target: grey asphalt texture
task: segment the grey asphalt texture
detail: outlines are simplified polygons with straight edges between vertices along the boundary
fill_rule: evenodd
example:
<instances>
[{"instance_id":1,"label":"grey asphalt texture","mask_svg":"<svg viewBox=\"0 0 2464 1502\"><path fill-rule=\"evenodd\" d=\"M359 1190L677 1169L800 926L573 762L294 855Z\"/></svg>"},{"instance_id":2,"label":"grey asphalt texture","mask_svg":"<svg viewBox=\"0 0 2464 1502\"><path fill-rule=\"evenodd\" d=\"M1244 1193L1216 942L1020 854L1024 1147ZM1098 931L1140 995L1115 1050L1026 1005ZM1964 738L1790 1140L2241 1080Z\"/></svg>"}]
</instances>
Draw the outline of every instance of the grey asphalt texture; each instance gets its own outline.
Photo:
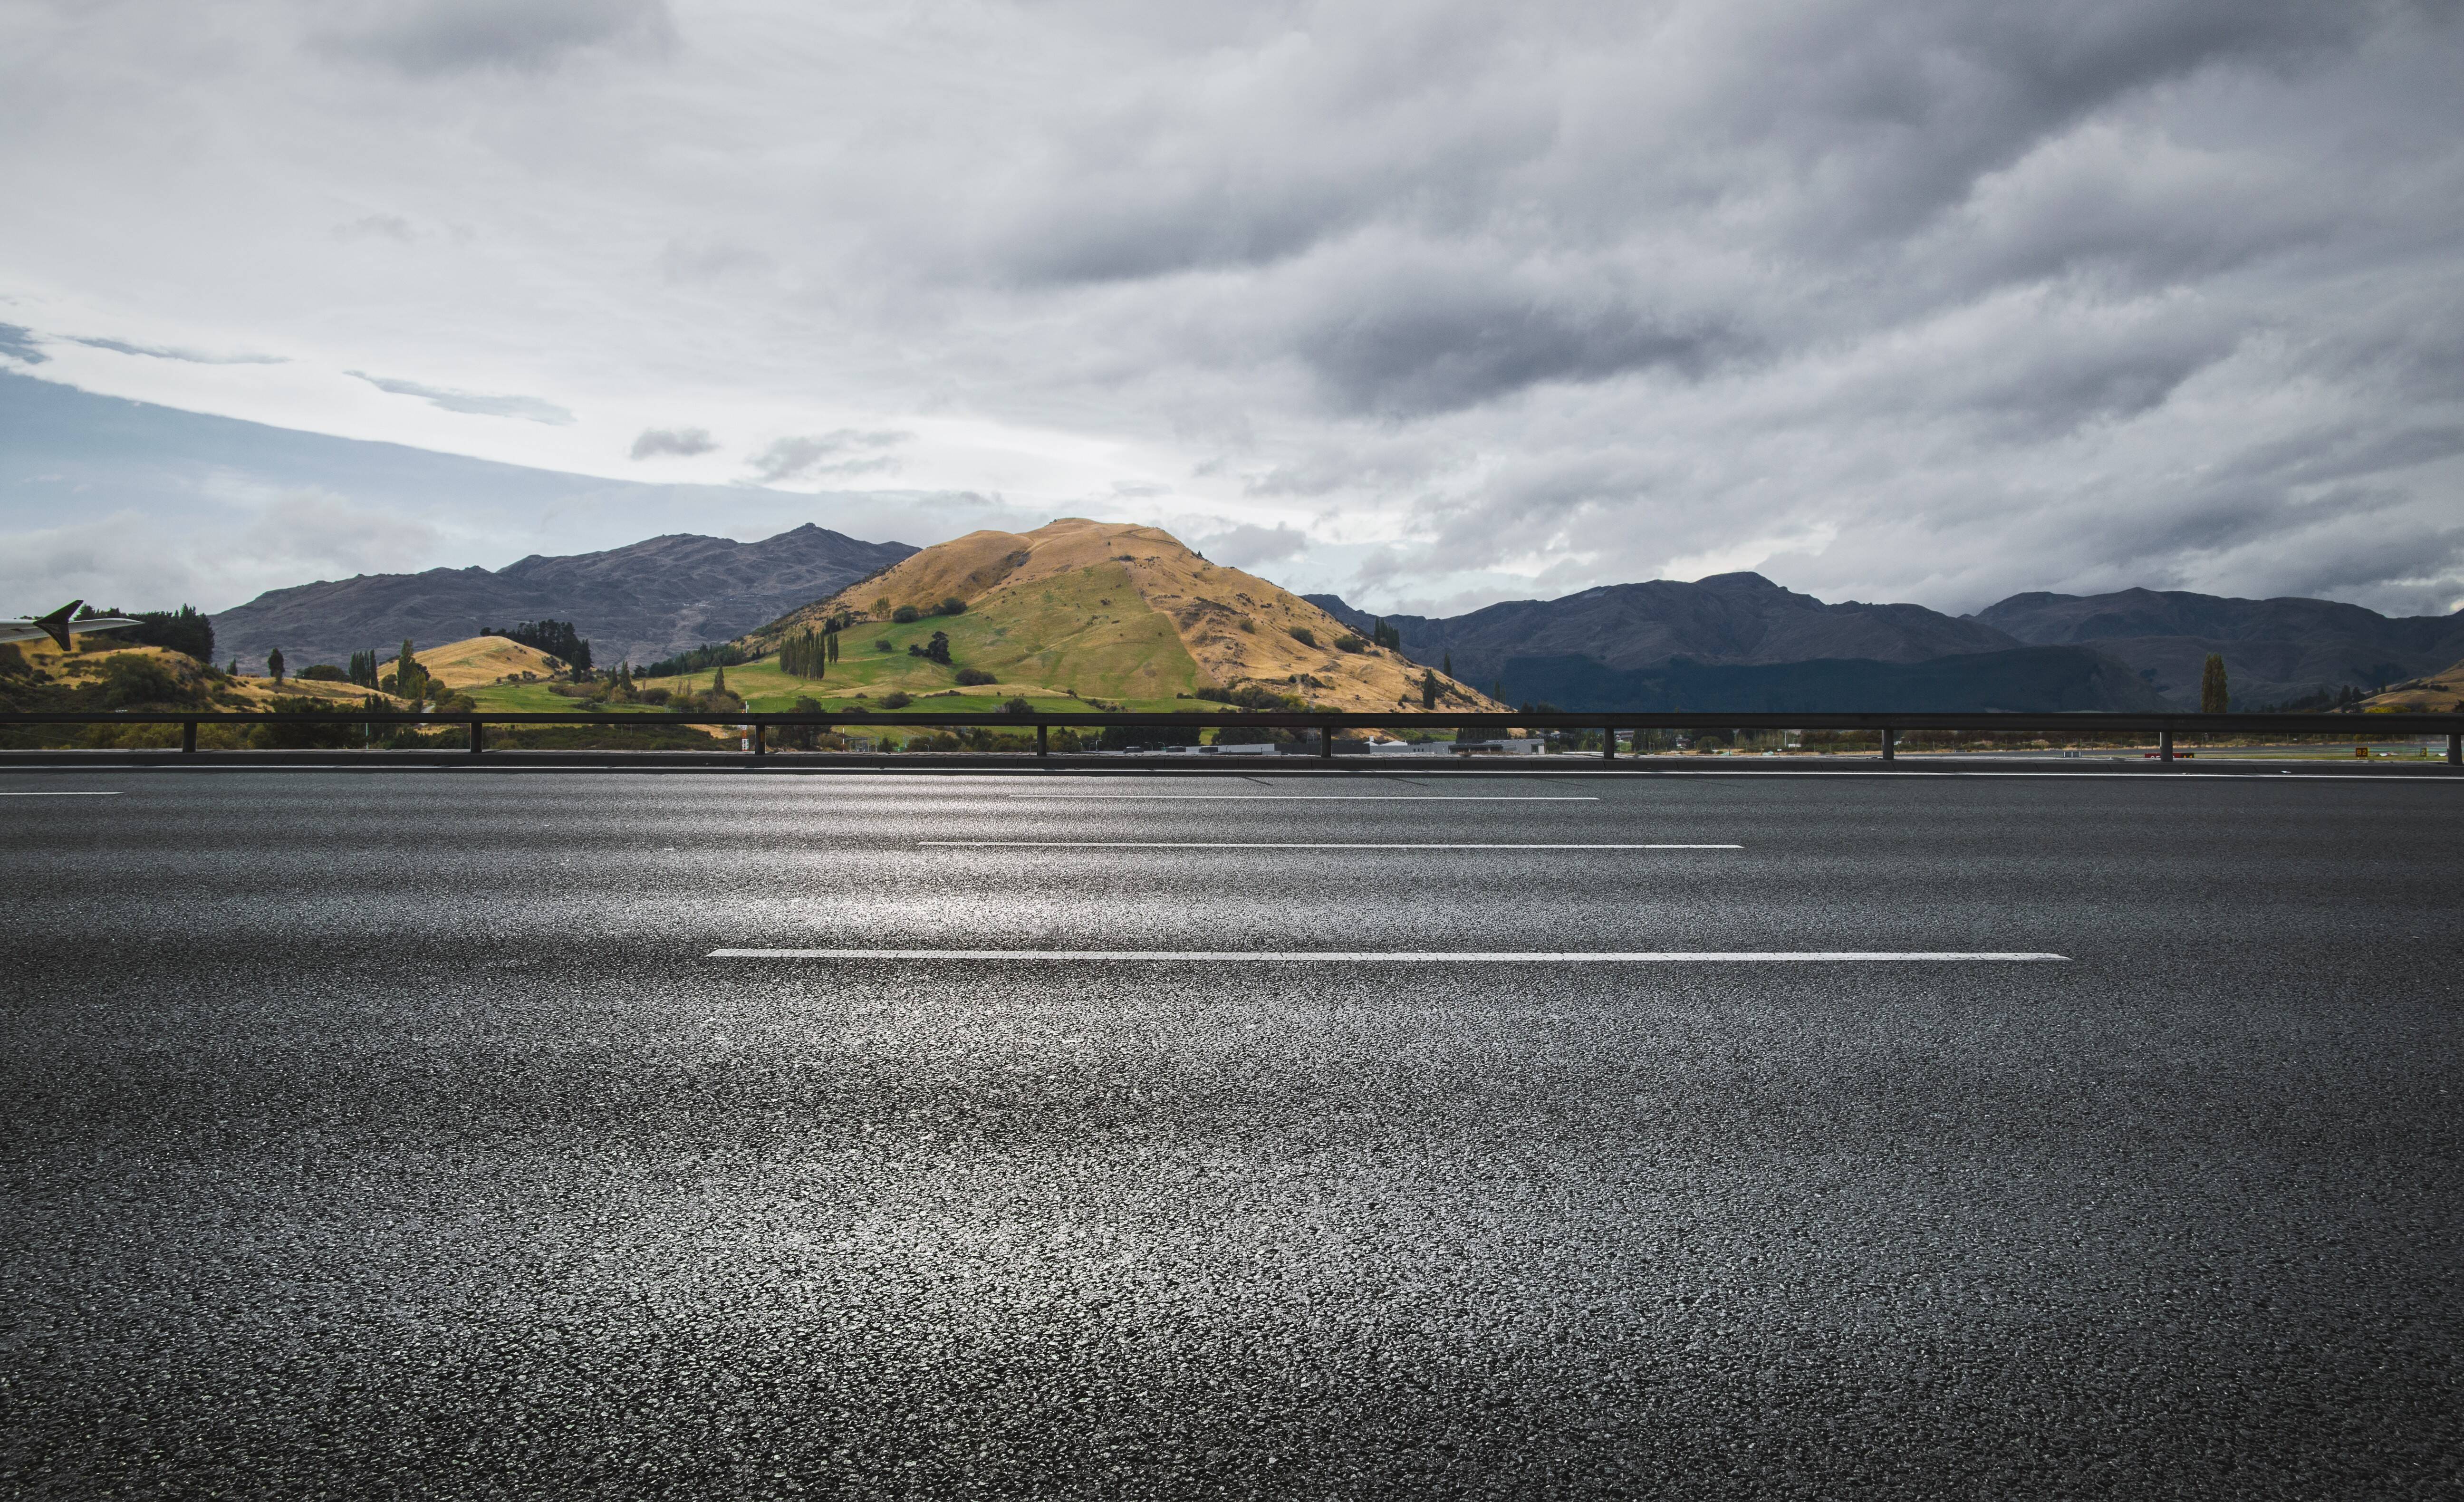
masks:
<instances>
[{"instance_id":1,"label":"grey asphalt texture","mask_svg":"<svg viewBox=\"0 0 2464 1502\"><path fill-rule=\"evenodd\" d=\"M0 797L10 911L0 959L0 1495L51 1496L2019 1497L2431 1498L2464 1492L2459 1064L2464 1062L2464 784L2287 777L1213 779L125 771L0 775L0 793L121 789L118 798ZM719 946L1258 950L2048 950L2067 962L1622 965L716 961ZM1568 842L1735 841L1734 851L933 850L928 839Z\"/></svg>"}]
</instances>

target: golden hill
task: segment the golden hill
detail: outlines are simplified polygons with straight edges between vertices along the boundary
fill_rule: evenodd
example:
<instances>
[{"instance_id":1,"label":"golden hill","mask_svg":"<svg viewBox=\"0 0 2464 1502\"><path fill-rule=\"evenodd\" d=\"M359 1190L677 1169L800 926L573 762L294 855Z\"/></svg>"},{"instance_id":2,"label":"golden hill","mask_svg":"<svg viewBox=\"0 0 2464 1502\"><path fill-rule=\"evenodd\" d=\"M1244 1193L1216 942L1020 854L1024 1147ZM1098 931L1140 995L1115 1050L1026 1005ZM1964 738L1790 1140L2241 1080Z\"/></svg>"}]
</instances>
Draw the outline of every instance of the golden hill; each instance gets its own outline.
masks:
<instances>
[{"instance_id":1,"label":"golden hill","mask_svg":"<svg viewBox=\"0 0 2464 1502\"><path fill-rule=\"evenodd\" d=\"M135 656L158 662L179 682L194 687L209 686L204 667L183 652L165 648L137 644L115 644L108 635L79 638L85 650L65 654L50 642L18 644L35 672L70 685L103 676L115 657ZM240 677L210 685L213 708L248 711L266 709L275 697L310 698L359 706L371 696L386 702L389 708L405 707L402 700L354 684L290 677L278 686L266 677Z\"/></svg>"},{"instance_id":2,"label":"golden hill","mask_svg":"<svg viewBox=\"0 0 2464 1502\"><path fill-rule=\"evenodd\" d=\"M1064 518L1026 533L981 531L930 547L832 598L803 607L747 639L756 648L772 649L784 636L845 610L860 621L881 621L904 606L933 613L945 599L962 601L968 645L1006 682L1119 699L1151 699L1210 686L1228 690L1254 685L1345 712L1420 708L1423 668L1390 650L1365 644L1347 652L1336 643L1358 638L1327 612L1254 574L1212 563L1159 528ZM1487 712L1504 706L1440 674L1441 706Z\"/></svg>"},{"instance_id":3,"label":"golden hill","mask_svg":"<svg viewBox=\"0 0 2464 1502\"><path fill-rule=\"evenodd\" d=\"M2422 713L2451 712L2464 707L2464 662L2459 662L2435 674L2396 686L2362 701L2360 706L2365 712L2381 711Z\"/></svg>"},{"instance_id":4,"label":"golden hill","mask_svg":"<svg viewBox=\"0 0 2464 1502\"><path fill-rule=\"evenodd\" d=\"M554 675L546 653L505 637L492 635L472 638L414 652L414 657L439 686L457 690L495 683L528 674L543 680Z\"/></svg>"}]
</instances>

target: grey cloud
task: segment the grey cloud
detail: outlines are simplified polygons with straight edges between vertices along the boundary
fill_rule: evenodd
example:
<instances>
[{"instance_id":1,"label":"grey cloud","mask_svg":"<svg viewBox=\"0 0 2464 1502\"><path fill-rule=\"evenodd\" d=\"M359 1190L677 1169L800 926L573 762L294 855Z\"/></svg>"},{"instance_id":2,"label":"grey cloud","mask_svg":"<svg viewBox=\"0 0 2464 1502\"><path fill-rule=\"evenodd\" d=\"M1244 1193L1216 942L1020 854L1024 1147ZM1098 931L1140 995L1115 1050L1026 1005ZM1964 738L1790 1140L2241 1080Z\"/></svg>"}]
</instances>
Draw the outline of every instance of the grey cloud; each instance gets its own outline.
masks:
<instances>
[{"instance_id":1,"label":"grey cloud","mask_svg":"<svg viewBox=\"0 0 2464 1502\"><path fill-rule=\"evenodd\" d=\"M1726 331L1681 327L1614 300L1586 298L1581 289L1531 289L1469 279L1400 277L1314 308L1294 341L1295 349L1346 411L1422 417L1507 398L1543 382L1587 382L1656 367L1685 375L1697 375L1712 363L1744 353L1745 341Z\"/></svg>"},{"instance_id":2,"label":"grey cloud","mask_svg":"<svg viewBox=\"0 0 2464 1502\"><path fill-rule=\"evenodd\" d=\"M227 365L239 364L275 364L288 363L288 357L248 353L218 355L172 347L133 343L112 339L71 336L70 342L83 345L125 354L204 364Z\"/></svg>"},{"instance_id":3,"label":"grey cloud","mask_svg":"<svg viewBox=\"0 0 2464 1502\"><path fill-rule=\"evenodd\" d=\"M718 446L706 430L699 428L645 430L631 445L630 457L637 460L662 455L692 457L714 452Z\"/></svg>"},{"instance_id":4,"label":"grey cloud","mask_svg":"<svg viewBox=\"0 0 2464 1502\"><path fill-rule=\"evenodd\" d=\"M357 370L344 372L389 393L418 397L445 410L461 413L517 418L555 426L570 425L576 419L569 409L536 397L478 393L437 387L407 380L380 377Z\"/></svg>"},{"instance_id":5,"label":"grey cloud","mask_svg":"<svg viewBox=\"0 0 2464 1502\"><path fill-rule=\"evenodd\" d=\"M373 238L384 238L406 244L413 242L417 236L413 225L400 214L369 214L334 227L333 234L336 239L346 241Z\"/></svg>"},{"instance_id":6,"label":"grey cloud","mask_svg":"<svg viewBox=\"0 0 2464 1502\"><path fill-rule=\"evenodd\" d=\"M363 9L358 24L339 27L324 36L327 47L418 77L494 69L535 73L552 68L579 51L629 41L663 49L672 44L675 31L665 0L413 0Z\"/></svg>"},{"instance_id":7,"label":"grey cloud","mask_svg":"<svg viewBox=\"0 0 2464 1502\"><path fill-rule=\"evenodd\" d=\"M1235 567L1249 568L1294 557L1309 549L1309 535L1285 523L1271 528L1244 523L1224 532L1207 535L1200 540L1205 556Z\"/></svg>"},{"instance_id":8,"label":"grey cloud","mask_svg":"<svg viewBox=\"0 0 2464 1502\"><path fill-rule=\"evenodd\" d=\"M0 322L0 355L30 364L45 363L50 358L34 343L33 331L25 326Z\"/></svg>"},{"instance_id":9,"label":"grey cloud","mask_svg":"<svg viewBox=\"0 0 2464 1502\"><path fill-rule=\"evenodd\" d=\"M663 277L672 285L713 281L731 275L757 274L769 270L773 264L769 257L747 247L716 242L688 243L680 240L668 243L658 261Z\"/></svg>"},{"instance_id":10,"label":"grey cloud","mask_svg":"<svg viewBox=\"0 0 2464 1502\"><path fill-rule=\"evenodd\" d=\"M826 475L841 476L891 471L898 466L895 457L872 452L893 447L909 440L913 435L902 431L865 431L838 430L823 435L781 437L749 461L759 483Z\"/></svg>"},{"instance_id":11,"label":"grey cloud","mask_svg":"<svg viewBox=\"0 0 2464 1502\"><path fill-rule=\"evenodd\" d=\"M694 9L654 88L571 62L660 47L671 27L658 5L329 0L280 22L205 26L190 8L98 7L77 28L34 26L40 68L7 75L79 176L125 210L32 222L45 284L101 308L121 286L163 286L206 304L278 280L287 306L522 341L631 384L644 410L703 410L721 381L753 410L953 415L1022 438L1028 464L836 431L750 444L746 478L792 482L893 467L1052 490L1035 503L1071 510L1115 476L1189 475L1170 502L1197 537L1305 524L1313 545L1271 560L1298 584L1375 583L1359 604L1512 597L1693 568L1758 566L1798 588L1968 608L2017 588L2167 585L2417 599L2464 481L2464 320L2456 320L2464 41L2446 0L1668 0L1634 6L1108 4L892 9L862 27L778 2ZM247 144L165 189L101 145L120 128ZM300 14L419 89L359 74L349 99L291 44ZM374 283L335 234L420 242L419 275ZM270 310L262 343L347 364L314 312ZM266 225L240 209L273 172L301 186L296 224ZM470 255L443 255L440 213L473 225ZM402 368L462 368L443 355L388 357Z\"/></svg>"}]
</instances>

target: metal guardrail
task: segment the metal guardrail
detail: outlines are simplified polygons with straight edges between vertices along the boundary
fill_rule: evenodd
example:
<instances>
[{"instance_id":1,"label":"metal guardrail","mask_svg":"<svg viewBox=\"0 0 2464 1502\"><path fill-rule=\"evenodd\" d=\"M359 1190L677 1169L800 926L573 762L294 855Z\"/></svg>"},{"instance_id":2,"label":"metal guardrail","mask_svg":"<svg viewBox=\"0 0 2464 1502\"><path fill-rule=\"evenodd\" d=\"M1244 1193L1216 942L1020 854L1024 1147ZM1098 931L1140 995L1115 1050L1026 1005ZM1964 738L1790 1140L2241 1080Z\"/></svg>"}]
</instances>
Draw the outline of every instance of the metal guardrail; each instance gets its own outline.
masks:
<instances>
[{"instance_id":1,"label":"metal guardrail","mask_svg":"<svg viewBox=\"0 0 2464 1502\"><path fill-rule=\"evenodd\" d=\"M1314 731L1320 758L1333 758L1339 730L1603 730L1606 760L1616 759L1616 730L1815 731L1878 732L1881 760L1894 760L1900 734L1929 731L2043 732L2072 736L2158 735L2160 759L2172 761L2176 735L2229 736L2307 735L2363 739L2445 736L2449 764L2464 765L2464 714L1813 713L1616 712L1503 713L1265 711L1027 713L842 710L816 713L512 712L441 715L337 709L312 715L213 712L47 712L0 715L0 726L104 723L181 725L184 753L197 754L199 725L403 725L420 728L465 727L472 756L486 753L488 725L585 725L612 729L663 725L743 727L753 757L770 754L769 732L785 726L815 729L984 727L1036 731L1036 756L1049 756L1049 730L1243 728Z\"/></svg>"}]
</instances>

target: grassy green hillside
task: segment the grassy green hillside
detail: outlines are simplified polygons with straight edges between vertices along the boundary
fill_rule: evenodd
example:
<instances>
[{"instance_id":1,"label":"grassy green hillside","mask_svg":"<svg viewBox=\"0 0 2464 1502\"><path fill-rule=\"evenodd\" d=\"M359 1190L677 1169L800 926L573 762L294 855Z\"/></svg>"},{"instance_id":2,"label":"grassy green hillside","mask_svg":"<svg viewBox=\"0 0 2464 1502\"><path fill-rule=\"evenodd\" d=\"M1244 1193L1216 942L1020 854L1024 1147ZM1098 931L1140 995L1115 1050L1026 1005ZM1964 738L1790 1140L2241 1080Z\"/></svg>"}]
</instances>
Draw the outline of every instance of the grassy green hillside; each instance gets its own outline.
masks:
<instances>
[{"instance_id":1,"label":"grassy green hillside","mask_svg":"<svg viewBox=\"0 0 2464 1502\"><path fill-rule=\"evenodd\" d=\"M817 698L826 709L873 708L891 691L910 695L915 710L991 711L1021 696L1055 711L1079 703L1068 689L1137 709L1191 708L1185 695L1207 681L1169 620L1137 594L1124 567L1101 564L991 595L980 609L903 624L859 623L842 633L842 656L821 679L803 679L783 672L775 656L724 669L726 685L757 712L785 712L801 697ZM540 684L490 684L466 689L482 710L571 711L582 706ZM908 653L908 647L925 645L936 630L948 633L953 661L948 666ZM713 674L706 671L686 677L646 680L646 686L681 691L710 688ZM960 667L995 674L997 682L960 689L955 679Z\"/></svg>"}]
</instances>

